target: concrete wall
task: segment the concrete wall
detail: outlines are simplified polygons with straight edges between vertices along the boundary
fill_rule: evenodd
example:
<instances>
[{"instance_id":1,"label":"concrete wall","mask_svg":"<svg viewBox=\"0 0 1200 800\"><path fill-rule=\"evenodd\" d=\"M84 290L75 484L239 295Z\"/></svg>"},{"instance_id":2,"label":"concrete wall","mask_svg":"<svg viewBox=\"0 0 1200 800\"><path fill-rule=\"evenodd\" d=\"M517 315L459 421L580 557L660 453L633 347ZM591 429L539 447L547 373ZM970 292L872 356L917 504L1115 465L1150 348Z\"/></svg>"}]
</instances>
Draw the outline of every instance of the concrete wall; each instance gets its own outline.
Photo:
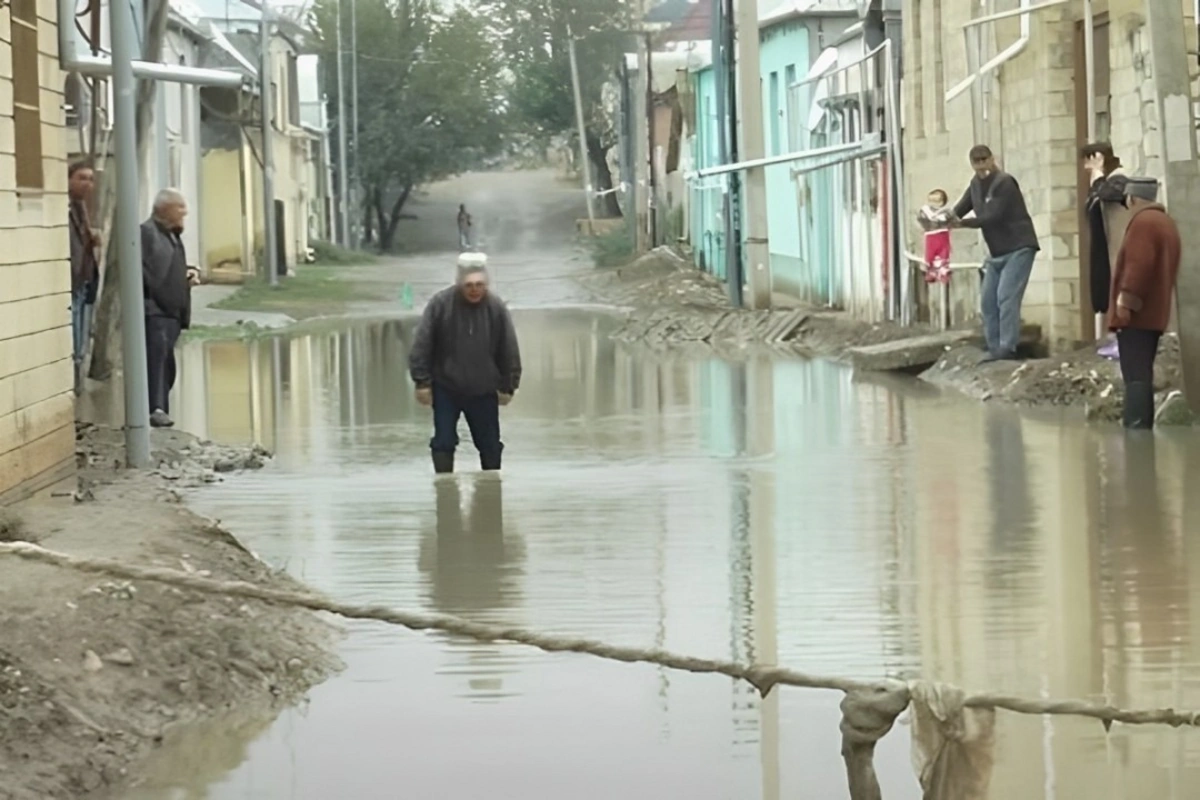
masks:
<instances>
[{"instance_id":1,"label":"concrete wall","mask_svg":"<svg viewBox=\"0 0 1200 800\"><path fill-rule=\"evenodd\" d=\"M200 233L204 246L201 263L206 270L241 263L243 257L242 232L244 214L241 188L240 165L241 153L236 150L210 150L202 158L202 175L203 189L200 216L202 228Z\"/></svg>"},{"instance_id":2,"label":"concrete wall","mask_svg":"<svg viewBox=\"0 0 1200 800\"><path fill-rule=\"evenodd\" d=\"M38 0L38 36L40 59L40 103L44 191L17 192L10 12L0 15L0 205L0 355L0 501L12 500L71 474L74 466L74 431L69 304L70 288L66 160L62 105L63 80L57 64L56 15L54 0Z\"/></svg>"}]
</instances>

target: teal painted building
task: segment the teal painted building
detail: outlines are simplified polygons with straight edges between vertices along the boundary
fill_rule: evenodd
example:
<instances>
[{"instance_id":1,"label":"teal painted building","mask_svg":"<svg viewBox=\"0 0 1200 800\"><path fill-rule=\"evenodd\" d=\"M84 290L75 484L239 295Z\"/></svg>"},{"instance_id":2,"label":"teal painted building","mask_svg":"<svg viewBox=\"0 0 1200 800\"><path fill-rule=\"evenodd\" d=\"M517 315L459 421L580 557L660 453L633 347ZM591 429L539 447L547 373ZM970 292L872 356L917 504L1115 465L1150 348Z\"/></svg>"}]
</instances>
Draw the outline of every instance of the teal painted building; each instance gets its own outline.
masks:
<instances>
[{"instance_id":1,"label":"teal painted building","mask_svg":"<svg viewBox=\"0 0 1200 800\"><path fill-rule=\"evenodd\" d=\"M701 269L724 279L727 274L725 246L725 226L723 220L723 181L716 179L706 179L689 183L689 199L691 242L695 264ZM692 83L695 100L695 128L692 146L693 169L699 169L720 165L720 158L717 107L717 82L714 68L710 65L692 73Z\"/></svg>"},{"instance_id":2,"label":"teal painted building","mask_svg":"<svg viewBox=\"0 0 1200 800\"><path fill-rule=\"evenodd\" d=\"M814 113L811 86L791 87L805 78L821 50L836 41L857 19L854 12L843 9L823 10L818 7L802 12L788 11L763 20L760 29L760 71L764 125L764 152L771 157L837 143L836 131L832 137L822 115ZM797 162L769 166L765 171L773 291L818 304L828 304L836 296L841 279L834 263L839 190L834 173L824 170L792 179ZM689 182L690 239L697 267L725 279L726 232L723 219L724 181L718 177ZM719 165L717 98L718 83L713 65L692 72L695 114L691 143L692 170ZM810 120L822 120L814 130L810 130Z\"/></svg>"},{"instance_id":3,"label":"teal painted building","mask_svg":"<svg viewBox=\"0 0 1200 800\"><path fill-rule=\"evenodd\" d=\"M803 122L807 117L809 94L806 87L790 92L789 87L807 74L811 62L809 49L810 33L808 21L796 18L764 26L760 33L760 69L764 123L764 150L768 158L809 148L808 136L797 136L795 132L808 130ZM796 164L784 163L766 167L765 171L771 267L774 291L799 297L806 272L805 242L811 239L810 221L798 203L797 186L790 173Z\"/></svg>"}]
</instances>

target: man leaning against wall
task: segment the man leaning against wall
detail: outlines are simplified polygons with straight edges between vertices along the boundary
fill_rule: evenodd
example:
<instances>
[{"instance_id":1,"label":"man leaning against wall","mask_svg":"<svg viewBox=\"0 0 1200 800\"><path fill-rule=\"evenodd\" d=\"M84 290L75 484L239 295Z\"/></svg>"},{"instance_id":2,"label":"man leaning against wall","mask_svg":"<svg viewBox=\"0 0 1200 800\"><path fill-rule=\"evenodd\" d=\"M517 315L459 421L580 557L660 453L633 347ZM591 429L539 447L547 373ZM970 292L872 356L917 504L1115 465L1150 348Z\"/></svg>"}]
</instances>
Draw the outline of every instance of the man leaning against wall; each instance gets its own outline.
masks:
<instances>
[{"instance_id":1,"label":"man leaning against wall","mask_svg":"<svg viewBox=\"0 0 1200 800\"><path fill-rule=\"evenodd\" d=\"M76 396L81 393L83 386L83 364L90 336L92 312L96 299L99 281L98 250L101 244L101 233L91 226L88 206L94 189L94 169L89 161L71 163L68 171L71 283L71 314L73 341L74 385Z\"/></svg>"}]
</instances>

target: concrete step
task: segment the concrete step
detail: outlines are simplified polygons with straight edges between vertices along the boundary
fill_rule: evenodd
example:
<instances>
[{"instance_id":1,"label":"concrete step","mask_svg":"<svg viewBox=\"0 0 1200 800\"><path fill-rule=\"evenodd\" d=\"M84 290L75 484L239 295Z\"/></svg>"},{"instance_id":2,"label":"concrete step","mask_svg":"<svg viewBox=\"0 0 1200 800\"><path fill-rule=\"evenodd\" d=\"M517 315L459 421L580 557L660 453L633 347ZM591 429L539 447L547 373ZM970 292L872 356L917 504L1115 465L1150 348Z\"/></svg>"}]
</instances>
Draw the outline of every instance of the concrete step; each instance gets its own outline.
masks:
<instances>
[{"instance_id":1,"label":"concrete step","mask_svg":"<svg viewBox=\"0 0 1200 800\"><path fill-rule=\"evenodd\" d=\"M910 371L924 369L936 363L948 349L966 345L983 346L982 332L976 329L959 329L903 338L884 343L851 348L847 349L847 357L855 369L877 371ZM1041 328L1036 325L1024 325L1021 334L1021 350L1034 348L1041 339Z\"/></svg>"}]
</instances>

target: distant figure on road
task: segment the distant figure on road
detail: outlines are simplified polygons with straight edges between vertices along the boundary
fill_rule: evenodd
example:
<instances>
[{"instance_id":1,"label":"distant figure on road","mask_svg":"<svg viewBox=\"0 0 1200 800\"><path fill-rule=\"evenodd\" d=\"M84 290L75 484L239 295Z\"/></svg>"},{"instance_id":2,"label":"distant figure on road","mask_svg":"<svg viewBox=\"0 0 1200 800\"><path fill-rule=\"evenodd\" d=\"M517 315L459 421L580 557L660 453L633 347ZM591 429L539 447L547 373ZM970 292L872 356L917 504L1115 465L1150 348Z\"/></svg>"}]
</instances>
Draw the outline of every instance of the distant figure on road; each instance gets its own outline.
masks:
<instances>
[{"instance_id":1,"label":"distant figure on road","mask_svg":"<svg viewBox=\"0 0 1200 800\"><path fill-rule=\"evenodd\" d=\"M175 424L169 415L169 395L176 378L175 347L181 332L190 326L191 288L200 282L199 271L188 267L183 243L180 236L188 210L184 196L175 189L163 189L156 196L151 218L141 225L141 237L145 327L150 411L150 424L154 427L170 427Z\"/></svg>"},{"instance_id":2,"label":"distant figure on road","mask_svg":"<svg viewBox=\"0 0 1200 800\"><path fill-rule=\"evenodd\" d=\"M467 251L471 246L471 239L472 217L467 211L464 204L460 204L457 219L457 224L459 236L459 245L461 251Z\"/></svg>"},{"instance_id":3,"label":"distant figure on road","mask_svg":"<svg viewBox=\"0 0 1200 800\"><path fill-rule=\"evenodd\" d=\"M1037 235L1020 188L1015 178L997 167L992 151L985 145L977 145L970 150L969 157L975 176L953 211L952 227L980 228L990 254L985 261L982 294L982 309L985 339L988 352L982 362L1014 359L1019 345L1021 305L1039 247ZM972 211L975 216L965 218Z\"/></svg>"},{"instance_id":4,"label":"distant figure on road","mask_svg":"<svg viewBox=\"0 0 1200 800\"><path fill-rule=\"evenodd\" d=\"M501 298L489 292L485 254L467 252L459 256L456 284L433 296L424 311L409 357L410 374L416 386L416 399L420 404L433 407L434 435L430 443L436 473L453 473L455 452L459 441L457 430L459 418L465 415L483 470L500 470L503 445L500 438L499 407L508 404L518 388L522 372L518 342L511 316Z\"/></svg>"},{"instance_id":5,"label":"distant figure on road","mask_svg":"<svg viewBox=\"0 0 1200 800\"><path fill-rule=\"evenodd\" d=\"M1153 427L1155 410L1153 381L1154 365L1161 336L1170 322L1172 301L1181 257L1181 240L1176 224L1157 201L1158 183L1154 178L1133 177L1126 182L1126 202L1131 214L1114 270L1109 303L1109 328L1117 333L1122 376L1125 383L1124 426L1130 429L1149 429Z\"/></svg>"},{"instance_id":6,"label":"distant figure on road","mask_svg":"<svg viewBox=\"0 0 1200 800\"><path fill-rule=\"evenodd\" d=\"M68 170L71 280L71 314L73 338L74 388L76 395L81 393L83 386L83 363L90 335L92 310L96 301L99 279L97 248L101 246L101 233L92 227L87 206L94 188L94 172L90 161L80 161L71 165Z\"/></svg>"}]
</instances>

